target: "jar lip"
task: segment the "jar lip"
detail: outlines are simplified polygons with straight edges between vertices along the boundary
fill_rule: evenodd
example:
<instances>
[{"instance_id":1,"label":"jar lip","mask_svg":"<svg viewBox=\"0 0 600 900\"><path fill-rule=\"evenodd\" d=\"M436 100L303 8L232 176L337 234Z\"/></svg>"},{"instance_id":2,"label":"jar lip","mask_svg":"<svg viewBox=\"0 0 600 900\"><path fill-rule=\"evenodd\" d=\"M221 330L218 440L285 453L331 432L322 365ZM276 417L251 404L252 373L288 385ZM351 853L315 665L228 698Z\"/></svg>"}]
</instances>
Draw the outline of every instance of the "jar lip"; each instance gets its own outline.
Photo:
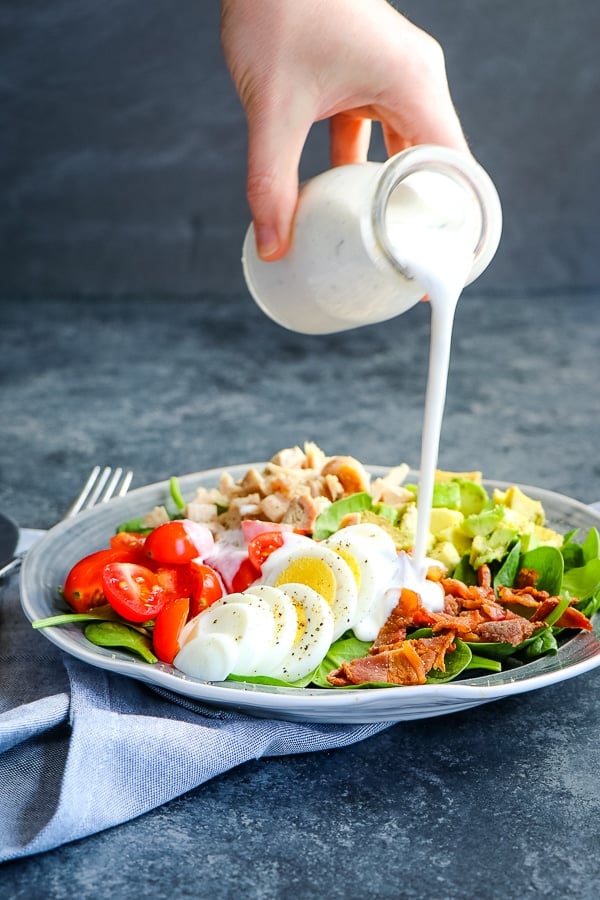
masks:
<instances>
[{"instance_id":1,"label":"jar lip","mask_svg":"<svg viewBox=\"0 0 600 900\"><path fill-rule=\"evenodd\" d=\"M429 171L447 176L456 183L465 186L475 198L479 206L481 221L479 238L473 252L474 262L467 284L474 280L483 272L493 257L499 244L502 225L502 209L496 189L489 175L474 158L465 152L437 145L419 145L403 151L391 157L382 165L375 191L372 209L372 225L376 239L390 262L405 277L411 278L398 259L386 226L386 214L389 201L395 188L410 175L423 171Z\"/></svg>"}]
</instances>

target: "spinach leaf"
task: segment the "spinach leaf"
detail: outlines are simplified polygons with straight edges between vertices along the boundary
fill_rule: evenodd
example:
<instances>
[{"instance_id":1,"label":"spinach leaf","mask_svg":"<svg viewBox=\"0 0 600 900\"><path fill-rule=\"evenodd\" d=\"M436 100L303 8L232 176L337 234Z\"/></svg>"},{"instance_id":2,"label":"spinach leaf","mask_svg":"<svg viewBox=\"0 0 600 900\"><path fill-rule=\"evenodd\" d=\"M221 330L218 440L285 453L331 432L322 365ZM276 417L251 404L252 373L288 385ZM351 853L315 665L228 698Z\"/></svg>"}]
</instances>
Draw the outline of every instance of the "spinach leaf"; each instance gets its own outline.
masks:
<instances>
[{"instance_id":1,"label":"spinach leaf","mask_svg":"<svg viewBox=\"0 0 600 900\"><path fill-rule=\"evenodd\" d=\"M518 540L509 552L503 563L494 578L494 588L501 586L513 587L518 572L521 552L521 544Z\"/></svg>"},{"instance_id":2,"label":"spinach leaf","mask_svg":"<svg viewBox=\"0 0 600 900\"><path fill-rule=\"evenodd\" d=\"M465 554L461 559L454 571L452 577L463 582L465 585L477 585L477 576L475 571L469 561L469 555Z\"/></svg>"},{"instance_id":3,"label":"spinach leaf","mask_svg":"<svg viewBox=\"0 0 600 900\"><path fill-rule=\"evenodd\" d=\"M372 498L367 492L360 492L348 496L334 502L321 513L317 516L313 533L314 540L322 540L328 537L339 529L340 523L346 514L372 509Z\"/></svg>"},{"instance_id":4,"label":"spinach leaf","mask_svg":"<svg viewBox=\"0 0 600 900\"><path fill-rule=\"evenodd\" d=\"M533 569L539 574L536 584L536 589L545 591L554 596L560 592L563 579L564 567L564 562L562 554L557 548L550 546L540 546L522 555L520 561L520 568Z\"/></svg>"},{"instance_id":5,"label":"spinach leaf","mask_svg":"<svg viewBox=\"0 0 600 900\"><path fill-rule=\"evenodd\" d=\"M555 636L551 627L547 627L539 631L526 641L521 644L516 655L525 660L529 661L548 654L553 655L558 652L558 645Z\"/></svg>"},{"instance_id":6,"label":"spinach leaf","mask_svg":"<svg viewBox=\"0 0 600 900\"><path fill-rule=\"evenodd\" d=\"M490 671L496 673L502 671L502 663L498 660L496 660L482 656L472 654L471 660L463 671L482 670Z\"/></svg>"},{"instance_id":7,"label":"spinach leaf","mask_svg":"<svg viewBox=\"0 0 600 900\"><path fill-rule=\"evenodd\" d=\"M561 591L563 593L567 593L572 597L577 597L581 601L589 599L597 593L600 589L600 559L592 559L580 567L570 569L563 577Z\"/></svg>"},{"instance_id":8,"label":"spinach leaf","mask_svg":"<svg viewBox=\"0 0 600 900\"><path fill-rule=\"evenodd\" d=\"M598 531L595 527L591 527L582 545L583 561L586 563L592 560L597 560L600 556L600 536Z\"/></svg>"},{"instance_id":9,"label":"spinach leaf","mask_svg":"<svg viewBox=\"0 0 600 900\"><path fill-rule=\"evenodd\" d=\"M427 684L439 684L448 682L454 679L469 666L472 660L472 653L468 645L459 639L455 639L455 648L452 652L448 652L445 657L445 672L434 669L430 670L427 676Z\"/></svg>"},{"instance_id":10,"label":"spinach leaf","mask_svg":"<svg viewBox=\"0 0 600 900\"><path fill-rule=\"evenodd\" d=\"M142 657L145 661L151 664L158 662L157 658L152 651L150 639L144 636L135 629L119 622L103 621L88 625L84 630L85 637L92 643L102 647L113 647L131 650Z\"/></svg>"}]
</instances>

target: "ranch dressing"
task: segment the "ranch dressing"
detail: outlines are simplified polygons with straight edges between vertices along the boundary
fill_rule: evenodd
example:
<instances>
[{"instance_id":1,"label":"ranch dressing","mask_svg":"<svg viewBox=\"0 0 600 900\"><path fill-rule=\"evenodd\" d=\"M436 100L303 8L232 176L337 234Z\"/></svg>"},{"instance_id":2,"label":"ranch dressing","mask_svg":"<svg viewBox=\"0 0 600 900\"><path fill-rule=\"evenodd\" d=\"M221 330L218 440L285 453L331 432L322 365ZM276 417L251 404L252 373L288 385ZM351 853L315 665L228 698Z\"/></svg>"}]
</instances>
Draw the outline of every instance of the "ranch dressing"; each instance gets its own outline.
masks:
<instances>
[{"instance_id":1,"label":"ranch dressing","mask_svg":"<svg viewBox=\"0 0 600 900\"><path fill-rule=\"evenodd\" d=\"M416 537L412 558L403 553L404 586L420 591L423 603L432 610L443 606L442 589L425 578L429 562L426 555L448 373L452 332L456 305L463 287L481 274L497 250L501 229L501 207L494 185L481 167L467 155L439 147L421 146L404 152L382 164L369 163L335 168L303 185L296 215L292 248L283 260L264 264L256 255L254 236L251 226L244 245L243 263L247 284L256 302L276 323L295 331L312 334L337 332L394 318L427 297L431 312L430 353L422 435Z\"/></svg>"}]
</instances>

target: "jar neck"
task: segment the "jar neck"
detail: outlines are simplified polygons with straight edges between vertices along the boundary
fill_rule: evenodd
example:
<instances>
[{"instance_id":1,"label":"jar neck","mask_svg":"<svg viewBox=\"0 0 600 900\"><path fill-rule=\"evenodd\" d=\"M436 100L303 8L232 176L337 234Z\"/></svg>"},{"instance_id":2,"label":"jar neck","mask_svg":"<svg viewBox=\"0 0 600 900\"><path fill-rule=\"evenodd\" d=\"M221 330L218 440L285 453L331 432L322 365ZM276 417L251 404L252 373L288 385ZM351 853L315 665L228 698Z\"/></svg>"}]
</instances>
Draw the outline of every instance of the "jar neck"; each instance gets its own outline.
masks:
<instances>
[{"instance_id":1,"label":"jar neck","mask_svg":"<svg viewBox=\"0 0 600 900\"><path fill-rule=\"evenodd\" d=\"M471 157L465 153L443 147L430 145L420 145L401 152L383 163L374 194L372 209L372 225L377 242L392 265L406 277L410 277L403 267L390 234L388 210L395 191L405 182L410 185L410 177L424 172L433 173L449 180L450 185L462 190L465 204L470 203L475 210L477 221L473 226L473 266L467 283L471 282L482 273L493 257L500 239L502 216L500 201L492 181L483 168ZM443 229L448 223L443 221L443 208L438 226Z\"/></svg>"}]
</instances>

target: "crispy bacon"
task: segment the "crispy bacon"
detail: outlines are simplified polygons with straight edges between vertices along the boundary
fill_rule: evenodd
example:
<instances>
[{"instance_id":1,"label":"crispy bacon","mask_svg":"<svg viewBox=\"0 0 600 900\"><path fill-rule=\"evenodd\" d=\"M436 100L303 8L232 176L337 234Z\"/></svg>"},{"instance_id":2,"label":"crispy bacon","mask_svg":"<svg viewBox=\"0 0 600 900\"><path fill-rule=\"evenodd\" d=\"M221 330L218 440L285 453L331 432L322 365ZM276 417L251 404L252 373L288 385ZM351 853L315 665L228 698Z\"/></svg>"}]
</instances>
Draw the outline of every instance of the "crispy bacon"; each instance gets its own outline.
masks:
<instances>
[{"instance_id":1,"label":"crispy bacon","mask_svg":"<svg viewBox=\"0 0 600 900\"><path fill-rule=\"evenodd\" d=\"M426 682L427 674L434 668L445 671L445 655L455 639L451 632L437 637L403 640L395 648L347 662L328 676L328 681L334 686L343 686L363 684L367 682L377 682L402 685L421 684Z\"/></svg>"},{"instance_id":2,"label":"crispy bacon","mask_svg":"<svg viewBox=\"0 0 600 900\"><path fill-rule=\"evenodd\" d=\"M498 621L492 621L482 622L475 630L478 639L484 642L504 642L516 646L531 636L541 625L535 624L520 616L514 616Z\"/></svg>"},{"instance_id":3,"label":"crispy bacon","mask_svg":"<svg viewBox=\"0 0 600 900\"><path fill-rule=\"evenodd\" d=\"M591 631L593 627L589 619L582 613L574 607L570 605L564 611L559 618L554 624L556 627L572 629L580 629ZM543 622L547 617L557 606L561 599L554 597L549 597L540 604L531 618L531 622Z\"/></svg>"},{"instance_id":4,"label":"crispy bacon","mask_svg":"<svg viewBox=\"0 0 600 900\"><path fill-rule=\"evenodd\" d=\"M404 640L406 636L407 627L414 626L414 617L422 607L417 593L411 590L402 589L398 603L379 632L369 651L372 655L391 648Z\"/></svg>"},{"instance_id":5,"label":"crispy bacon","mask_svg":"<svg viewBox=\"0 0 600 900\"><path fill-rule=\"evenodd\" d=\"M406 685L423 684L432 668L445 672L445 654L454 650L455 637L472 642L504 642L516 647L546 625L545 620L561 600L535 588L538 574L528 569L516 588L499 587L497 598L491 583L491 573L488 566L481 566L477 573L477 585L467 585L457 579L443 577L440 581L445 593L444 612L432 612L423 607L418 594L408 589L402 590L397 604L378 634L366 657L347 662L328 676L331 685L344 686L375 682ZM592 626L589 620L571 604L556 624L561 627L591 630ZM432 638L410 638L410 629L431 627ZM513 606L529 609L527 617L514 610Z\"/></svg>"}]
</instances>

